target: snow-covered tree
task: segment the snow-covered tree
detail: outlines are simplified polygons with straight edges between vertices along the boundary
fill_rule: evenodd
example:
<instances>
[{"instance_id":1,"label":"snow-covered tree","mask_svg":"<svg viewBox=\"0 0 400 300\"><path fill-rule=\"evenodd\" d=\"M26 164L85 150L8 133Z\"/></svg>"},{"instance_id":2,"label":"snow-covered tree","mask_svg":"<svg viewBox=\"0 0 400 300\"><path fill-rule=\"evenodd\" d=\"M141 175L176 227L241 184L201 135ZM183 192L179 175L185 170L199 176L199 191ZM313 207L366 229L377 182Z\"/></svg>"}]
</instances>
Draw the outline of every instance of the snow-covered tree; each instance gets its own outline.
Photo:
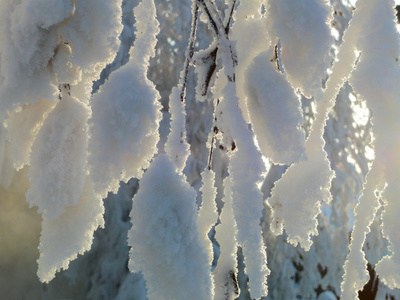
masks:
<instances>
[{"instance_id":1,"label":"snow-covered tree","mask_svg":"<svg viewBox=\"0 0 400 300\"><path fill-rule=\"evenodd\" d=\"M400 105L400 40L396 25L394 0L155 0L59 0L2 0L0 4L0 202L3 208L0 213L0 291L9 298L49 299L63 297L85 299L382 299L386 297L399 297L400 277L399 195ZM18 282L18 269L32 269L35 255L37 259L37 275L43 286L26 271ZM20 256L25 264L15 265Z\"/></svg>"}]
</instances>

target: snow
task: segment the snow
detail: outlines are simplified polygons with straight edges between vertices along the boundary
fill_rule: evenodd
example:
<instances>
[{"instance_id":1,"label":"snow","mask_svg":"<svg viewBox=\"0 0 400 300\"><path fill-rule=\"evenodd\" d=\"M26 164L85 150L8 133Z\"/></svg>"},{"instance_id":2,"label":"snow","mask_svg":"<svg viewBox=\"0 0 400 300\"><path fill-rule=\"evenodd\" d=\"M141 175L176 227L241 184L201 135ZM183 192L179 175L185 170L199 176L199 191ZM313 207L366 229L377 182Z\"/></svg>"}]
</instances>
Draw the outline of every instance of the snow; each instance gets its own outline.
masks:
<instances>
[{"instance_id":1,"label":"snow","mask_svg":"<svg viewBox=\"0 0 400 300\"><path fill-rule=\"evenodd\" d=\"M245 271L249 278L250 295L254 298L260 298L267 295L267 286L266 281L269 271L266 265L266 253L261 231L260 222L263 206L263 197L258 185L262 180L265 169L261 154L256 147L253 140L253 134L248 128L238 104L239 100L236 94L236 88L234 83L227 80L227 72L224 68L217 75L218 77L214 91L214 96L220 100L216 113L218 120L218 127L231 142L227 146L230 151L230 163L228 170L231 179L234 184L231 186L232 200L232 205L234 216L237 226L237 243L243 248L244 258L244 262L246 266Z\"/></svg>"},{"instance_id":2,"label":"snow","mask_svg":"<svg viewBox=\"0 0 400 300\"><path fill-rule=\"evenodd\" d=\"M110 78L93 97L91 101L93 114L90 123L90 129L91 137L89 143L89 157L90 171L96 192L105 197L108 191L117 192L120 180L128 180L132 177L140 178L143 172L149 165L149 161L157 150L156 146L159 139L158 128L162 116L160 111L161 107L158 101L160 96L153 83L147 79L147 67L149 58L154 54L155 35L158 31L158 23L155 17L155 10L154 3L149 0L144 0L135 10L139 29L141 22L147 24L146 31L139 33L131 53L131 60L127 64L111 74ZM145 13L150 9L151 15ZM139 54L144 56L138 59ZM149 17L152 22L147 22Z\"/></svg>"},{"instance_id":3,"label":"snow","mask_svg":"<svg viewBox=\"0 0 400 300\"><path fill-rule=\"evenodd\" d=\"M186 121L185 102L181 101L181 91L178 87L174 87L171 92L169 104L170 108L169 110L171 114L171 127L169 135L165 146L166 152L171 160L176 164L178 170L182 171L186 164L186 161L189 155L189 149L190 147L186 140Z\"/></svg>"},{"instance_id":4,"label":"snow","mask_svg":"<svg viewBox=\"0 0 400 300\"><path fill-rule=\"evenodd\" d=\"M220 255L218 259L217 265L213 272L215 284L214 295L214 300L223 299L233 299L239 295L239 292L237 280L237 246L238 246L236 238L237 234L237 228L233 213L232 202L232 187L233 183L231 178L227 177L224 181L224 196L223 200L224 204L220 217L220 223L216 227L216 233L215 237L220 247Z\"/></svg>"},{"instance_id":5,"label":"snow","mask_svg":"<svg viewBox=\"0 0 400 300\"><path fill-rule=\"evenodd\" d=\"M234 15L234 22L230 30L231 38L236 44L236 50L238 62L236 70L236 78L237 94L239 98L239 104L246 122L250 123L247 107L247 97L245 85L249 80L247 78L245 73L253 59L259 54L269 48L270 42L270 38L266 29L265 18L262 17L261 10L261 1L241 1Z\"/></svg>"},{"instance_id":6,"label":"snow","mask_svg":"<svg viewBox=\"0 0 400 300\"><path fill-rule=\"evenodd\" d=\"M263 52L254 58L247 70L245 74L246 80L247 105L252 126L258 142L262 154L273 162L279 164L289 164L305 158L305 136L304 131L301 127L303 120L300 101L289 84L281 73L277 70L275 61L270 62L270 55L273 51L273 47L270 47L268 51Z\"/></svg>"},{"instance_id":7,"label":"snow","mask_svg":"<svg viewBox=\"0 0 400 300\"><path fill-rule=\"evenodd\" d=\"M30 182L30 187L26 195L27 201L32 206L38 206L38 212L51 219L62 214L67 206L75 206L83 190L86 174L88 132L87 121L90 114L89 108L84 104L74 97L70 96L68 90L63 90L62 100L57 103L54 109L50 112L43 125L40 129L32 146L30 169L28 175Z\"/></svg>"},{"instance_id":8,"label":"snow","mask_svg":"<svg viewBox=\"0 0 400 300\"><path fill-rule=\"evenodd\" d=\"M25 165L29 164L30 160L30 152L35 139L49 112L53 109L56 104L55 101L40 100L39 102L29 105L24 105L21 110L12 112L6 121L7 135L12 151L12 155L15 169L18 171Z\"/></svg>"},{"instance_id":9,"label":"snow","mask_svg":"<svg viewBox=\"0 0 400 300\"><path fill-rule=\"evenodd\" d=\"M197 223L196 191L188 184L183 174L178 174L174 163L170 161L167 155L162 154L156 158L141 179L139 191L134 198L131 214L132 227L128 233L128 245L131 246L129 268L133 272L142 272L146 281L149 299L210 299L212 295L210 269L208 256L202 244Z\"/></svg>"},{"instance_id":10,"label":"snow","mask_svg":"<svg viewBox=\"0 0 400 300\"><path fill-rule=\"evenodd\" d=\"M9 0L0 2L0 38L2 42L0 46L0 102L1 119L7 118L6 112L12 112L23 105L36 103L40 99L52 100L56 98L58 81L64 82L71 80L70 84L76 84L80 81L75 94L82 101L86 101L90 94L93 80L97 79L105 65L113 60L120 44L118 37L122 28L120 19L121 11L121 1L114 1L112 4L105 0L76 1L64 0L55 2L42 0L24 0L19 2Z\"/></svg>"},{"instance_id":11,"label":"snow","mask_svg":"<svg viewBox=\"0 0 400 300\"><path fill-rule=\"evenodd\" d=\"M66 208L64 212L56 218L51 219L43 214L42 228L39 248L40 252L40 256L38 260L38 276L41 282L48 282L54 278L56 271L63 269L67 269L70 261L76 258L78 254L82 254L91 248L94 232L99 226L104 228L104 222L103 218L104 210L102 199L97 195L93 193L93 186L88 175L84 188L77 205Z\"/></svg>"},{"instance_id":12,"label":"snow","mask_svg":"<svg viewBox=\"0 0 400 300\"><path fill-rule=\"evenodd\" d=\"M398 215L400 208L397 199L399 193L398 184L400 178L398 171L400 160L397 153L400 145L398 134L400 123L398 119L400 108L398 102L399 88L397 83L400 79L400 69L397 62L400 53L399 36L396 27L394 5L393 1L371 1L358 2L356 13L363 14L363 19L359 18L357 24L363 33L356 42L356 46L360 53L360 57L350 80L352 86L358 98L365 99L369 108L372 109L375 158L364 188L363 194L355 211L355 222L349 256L345 268L346 272L342 286L342 294L344 298L356 298L357 290L361 289L368 277L365 268L365 258L360 251L371 224L380 205L376 198L380 194L385 207L382 216L384 236L389 240L389 250L392 256L385 256L375 267L381 281L391 288L399 287L400 283L400 265L399 261L400 247L398 230L399 224Z\"/></svg>"},{"instance_id":13,"label":"snow","mask_svg":"<svg viewBox=\"0 0 400 300\"><path fill-rule=\"evenodd\" d=\"M0 46L0 95L1 101L0 105L1 119L5 119L7 110L12 112L22 104L28 104L35 103L39 98L48 99L54 99L57 91L55 77L48 65L59 42L57 34L58 24L67 18L73 9L72 2L68 0L53 2L41 0L27 0L19 2L9 0L0 2L0 38L2 42Z\"/></svg>"},{"instance_id":14,"label":"snow","mask_svg":"<svg viewBox=\"0 0 400 300\"><path fill-rule=\"evenodd\" d=\"M266 18L271 35L275 37L274 46L278 39L282 45L281 57L286 74L287 73L288 79L295 89L300 89L303 94L309 98L320 93L322 82L326 77L326 71L331 63L330 50L333 43L333 38L331 35L330 23L332 18L332 9L327 0L305 0L301 1L281 0L268 0L267 14Z\"/></svg>"}]
</instances>

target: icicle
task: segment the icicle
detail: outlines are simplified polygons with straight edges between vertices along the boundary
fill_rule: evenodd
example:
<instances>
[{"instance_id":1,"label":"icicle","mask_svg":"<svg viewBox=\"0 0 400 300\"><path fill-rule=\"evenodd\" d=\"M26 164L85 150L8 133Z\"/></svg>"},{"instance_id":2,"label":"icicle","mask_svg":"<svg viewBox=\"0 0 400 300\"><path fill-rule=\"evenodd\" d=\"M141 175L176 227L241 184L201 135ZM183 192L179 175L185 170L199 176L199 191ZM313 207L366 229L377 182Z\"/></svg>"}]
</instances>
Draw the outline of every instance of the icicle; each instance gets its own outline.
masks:
<instances>
[{"instance_id":1,"label":"icicle","mask_svg":"<svg viewBox=\"0 0 400 300\"><path fill-rule=\"evenodd\" d=\"M41 100L35 104L23 106L21 111L16 111L10 114L9 118L6 122L7 128L7 136L10 141L14 166L17 171L21 169L25 165L29 164L30 160L30 155L31 149L37 134L49 112L53 109L56 103L53 101Z\"/></svg>"},{"instance_id":2,"label":"icicle","mask_svg":"<svg viewBox=\"0 0 400 300\"><path fill-rule=\"evenodd\" d=\"M202 194L202 203L199 211L198 218L198 223L200 234L204 248L207 249L209 260L210 266L212 262L214 257L213 245L208 236L211 229L218 221L218 216L216 204L215 200L217 192L217 189L214 184L215 182L215 174L211 169L206 168L201 175L203 180L203 184L200 190Z\"/></svg>"},{"instance_id":3,"label":"icicle","mask_svg":"<svg viewBox=\"0 0 400 300\"><path fill-rule=\"evenodd\" d=\"M32 206L38 206L38 211L43 214L47 218L51 219L63 213L66 207L76 205L84 187L87 157L87 144L88 136L87 121L90 113L88 107L75 98L70 96L68 89L64 87L62 99L49 114L38 133L32 148L30 169L28 175L30 182L30 187L26 195L27 201Z\"/></svg>"},{"instance_id":4,"label":"icicle","mask_svg":"<svg viewBox=\"0 0 400 300\"><path fill-rule=\"evenodd\" d=\"M39 249L40 251L40 256L38 260L38 276L41 282L48 282L54 278L56 272L62 269L67 269L70 261L76 258L78 254L82 254L90 249L92 244L94 231L99 227L104 227L103 215L104 211L102 200L99 196L93 193L93 186L88 175L87 177L83 192L79 199L79 203L75 206L66 208L64 212L56 218L50 219L45 215L43 217Z\"/></svg>"},{"instance_id":5,"label":"icicle","mask_svg":"<svg viewBox=\"0 0 400 300\"><path fill-rule=\"evenodd\" d=\"M238 272L237 267L237 242L236 238L237 234L237 229L232 206L232 188L233 184L232 179L228 177L229 178L224 179L224 192L225 194L223 199L224 205L220 217L221 223L216 226L216 240L218 241L220 248L220 254L216 268L213 272L215 283L214 300L228 300L235 299L239 294L239 288L237 280L237 276Z\"/></svg>"},{"instance_id":6,"label":"icicle","mask_svg":"<svg viewBox=\"0 0 400 300\"><path fill-rule=\"evenodd\" d=\"M187 182L183 174L178 174L175 166L166 155L160 155L152 163L140 181L140 188L134 199L131 213L132 227L128 233L128 243L131 247L129 267L132 272L142 272L147 283L149 299L211 299L212 295L210 274L207 254L201 242L197 221L196 191Z\"/></svg>"},{"instance_id":7,"label":"icicle","mask_svg":"<svg viewBox=\"0 0 400 300\"><path fill-rule=\"evenodd\" d=\"M295 89L299 89L307 97L317 96L321 92L322 82L326 76L326 70L330 66L331 62L330 52L333 41L329 24L332 17L332 11L327 1L311 0L303 1L281 0L269 0L268 14L266 18L270 33L280 40L282 47L281 56L285 71L289 80Z\"/></svg>"},{"instance_id":8,"label":"icicle","mask_svg":"<svg viewBox=\"0 0 400 300\"><path fill-rule=\"evenodd\" d=\"M137 36L134 47L131 51L132 60L124 66L111 74L110 78L100 89L99 93L94 96L91 102L93 111L91 122L91 138L89 142L89 159L90 171L96 192L105 197L108 191L116 192L119 186L119 181L142 176L143 170L149 166L149 161L157 150L156 146L159 139L158 127L162 116L160 111L161 107L158 101L160 96L153 83L147 79L147 71L149 60L154 54L154 49L156 42L156 35L159 31L159 25L156 19L156 9L152 0L143 0L134 10L139 30Z\"/></svg>"}]
</instances>

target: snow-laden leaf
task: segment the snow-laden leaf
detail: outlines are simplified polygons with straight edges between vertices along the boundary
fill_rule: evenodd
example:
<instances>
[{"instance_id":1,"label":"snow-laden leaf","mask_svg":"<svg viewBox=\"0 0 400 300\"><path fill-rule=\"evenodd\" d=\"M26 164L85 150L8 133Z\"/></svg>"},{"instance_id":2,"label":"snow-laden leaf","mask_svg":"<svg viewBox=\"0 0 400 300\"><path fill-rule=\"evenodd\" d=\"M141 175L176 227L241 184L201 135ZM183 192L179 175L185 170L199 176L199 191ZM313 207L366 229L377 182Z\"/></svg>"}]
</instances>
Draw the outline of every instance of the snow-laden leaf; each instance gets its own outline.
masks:
<instances>
[{"instance_id":1,"label":"snow-laden leaf","mask_svg":"<svg viewBox=\"0 0 400 300\"><path fill-rule=\"evenodd\" d=\"M142 272L147 283L149 299L211 299L211 280L208 256L201 242L197 221L196 191L188 184L183 174L178 174L175 166L166 155L160 155L152 163L140 181L140 188L134 198L131 214L132 227L128 233L128 245L131 246L129 267L132 272Z\"/></svg>"},{"instance_id":2,"label":"snow-laden leaf","mask_svg":"<svg viewBox=\"0 0 400 300\"><path fill-rule=\"evenodd\" d=\"M43 217L39 249L40 251L40 256L38 260L38 277L43 282L48 282L54 278L56 272L62 269L67 269L70 261L75 259L78 254L82 254L90 249L92 244L94 231L100 226L103 227L104 223L103 217L104 209L101 197L93 193L93 186L88 175L85 185L82 193L76 206L67 207L63 213L56 218L48 219L45 214Z\"/></svg>"},{"instance_id":3,"label":"snow-laden leaf","mask_svg":"<svg viewBox=\"0 0 400 300\"><path fill-rule=\"evenodd\" d=\"M304 131L301 127L303 120L300 101L289 84L284 77L275 66L276 62L271 62L269 58L270 51L265 51L255 57L249 66L245 74L246 82L247 106L250 118L261 152L275 163L282 164L289 164L304 159L305 153L305 136Z\"/></svg>"},{"instance_id":4,"label":"snow-laden leaf","mask_svg":"<svg viewBox=\"0 0 400 300\"><path fill-rule=\"evenodd\" d=\"M90 171L96 192L105 197L108 191L116 192L119 186L119 180L127 180L133 177L141 177L143 170L149 166L149 161L157 150L156 146L159 139L158 128L162 116L160 112L161 106L158 101L160 96L154 85L147 77L147 68L150 58L154 53L154 48L156 41L156 35L159 31L154 4L152 0L143 0L135 10L138 26L143 30L138 32L136 42L131 54L134 59L113 73L93 98L91 102L93 111L90 123L91 138L89 144L89 157Z\"/></svg>"},{"instance_id":5,"label":"snow-laden leaf","mask_svg":"<svg viewBox=\"0 0 400 300\"><path fill-rule=\"evenodd\" d=\"M49 114L39 131L32 147L30 167L28 177L30 181L30 187L26 195L28 203L32 206L38 206L38 211L43 214L47 218L51 219L63 213L66 207L76 205L83 189L86 175L87 151L88 133L87 122L90 112L87 106L74 97L69 96L65 90L62 99Z\"/></svg>"}]
</instances>

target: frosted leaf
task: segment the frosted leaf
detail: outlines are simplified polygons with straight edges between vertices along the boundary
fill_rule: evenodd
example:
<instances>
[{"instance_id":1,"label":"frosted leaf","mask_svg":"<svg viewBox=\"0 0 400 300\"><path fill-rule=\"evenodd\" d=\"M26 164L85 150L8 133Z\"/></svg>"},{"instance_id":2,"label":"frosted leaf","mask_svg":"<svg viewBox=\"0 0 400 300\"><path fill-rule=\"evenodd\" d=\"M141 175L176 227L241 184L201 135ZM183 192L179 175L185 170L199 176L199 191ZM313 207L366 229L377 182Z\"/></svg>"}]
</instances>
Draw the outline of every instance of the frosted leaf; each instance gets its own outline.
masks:
<instances>
[{"instance_id":1,"label":"frosted leaf","mask_svg":"<svg viewBox=\"0 0 400 300\"><path fill-rule=\"evenodd\" d=\"M166 145L166 152L171 160L176 164L178 170L182 171L185 166L187 158L189 155L189 145L186 140L186 115L184 103L181 99L180 93L181 93L178 87L174 87L172 90L169 103L171 116L171 129Z\"/></svg>"},{"instance_id":2,"label":"frosted leaf","mask_svg":"<svg viewBox=\"0 0 400 300\"><path fill-rule=\"evenodd\" d=\"M212 262L214 254L212 242L209 240L208 234L213 226L217 223L218 219L218 215L217 208L215 200L217 193L217 189L214 184L215 182L215 173L207 168L201 174L203 181L202 186L200 190L202 194L202 203L198 215L198 223L200 234L204 248L206 249L209 257L210 266Z\"/></svg>"},{"instance_id":3,"label":"frosted leaf","mask_svg":"<svg viewBox=\"0 0 400 300\"><path fill-rule=\"evenodd\" d=\"M216 233L215 237L220 247L220 254L217 265L213 273L215 283L214 294L214 300L225 299L233 299L237 297L240 292L237 280L237 242L236 238L237 234L237 229L232 206L232 189L233 183L231 178L228 177L224 179L224 196L223 200L224 204L220 217L221 222L216 227Z\"/></svg>"},{"instance_id":4,"label":"frosted leaf","mask_svg":"<svg viewBox=\"0 0 400 300\"><path fill-rule=\"evenodd\" d=\"M152 163L140 181L140 188L134 199L131 213L132 227L128 233L128 245L131 246L129 268L133 272L142 272L147 283L149 299L197 299L202 300L211 298L211 281L207 254L201 242L197 221L196 191L187 182L185 177L177 172L175 166L166 155L160 155Z\"/></svg>"},{"instance_id":5,"label":"frosted leaf","mask_svg":"<svg viewBox=\"0 0 400 300\"><path fill-rule=\"evenodd\" d=\"M254 58L247 70L246 75L246 83L247 105L252 125L260 148L263 155L271 159L274 163L283 164L288 164L301 160L305 155L305 136L304 131L301 127L303 120L300 101L290 85L279 71L275 67L276 62L271 62L269 58L268 51L266 51Z\"/></svg>"},{"instance_id":6,"label":"frosted leaf","mask_svg":"<svg viewBox=\"0 0 400 300\"><path fill-rule=\"evenodd\" d=\"M133 60L113 73L91 100L93 113L90 122L91 138L89 144L89 157L90 171L96 192L105 197L108 191L116 192L119 186L119 180L127 180L133 177L141 177L143 170L149 166L149 161L157 150L156 146L159 139L158 127L162 117L160 110L161 106L158 101L160 96L153 83L147 79L147 70L148 60L153 53L155 36L149 37L145 34L156 34L158 30L158 22L155 18L155 10L154 3L150 0L144 0L134 11L142 12L143 7L151 7L151 15L144 19L140 13L137 20L139 26L141 22L149 23L145 31L138 35L132 53L132 57L137 57L137 52L145 56L141 59Z\"/></svg>"},{"instance_id":7,"label":"frosted leaf","mask_svg":"<svg viewBox=\"0 0 400 300\"><path fill-rule=\"evenodd\" d=\"M50 219L43 215L42 228L39 248L40 252L40 256L38 260L38 276L41 282L48 282L54 278L56 272L62 269L67 269L70 261L75 259L78 254L82 254L90 249L92 244L94 231L99 227L104 227L104 222L103 217L104 209L101 197L93 193L93 186L88 176L83 191L76 206L67 207L63 213L56 218Z\"/></svg>"},{"instance_id":8,"label":"frosted leaf","mask_svg":"<svg viewBox=\"0 0 400 300\"><path fill-rule=\"evenodd\" d=\"M30 169L28 175L30 182L30 187L26 195L27 201L32 206L38 206L38 211L43 214L47 218L51 219L63 213L66 207L76 205L83 189L86 174L87 150L88 133L87 122L90 112L88 107L75 98L70 96L64 91L62 99L49 114L40 130L32 146Z\"/></svg>"},{"instance_id":9,"label":"frosted leaf","mask_svg":"<svg viewBox=\"0 0 400 300\"><path fill-rule=\"evenodd\" d=\"M30 152L35 139L44 121L48 114L54 107L56 103L53 101L41 100L34 104L23 106L20 111L15 111L8 116L10 117L6 120L7 130L7 136L10 142L10 146L12 150L12 158L15 169L20 170L25 165L30 163Z\"/></svg>"},{"instance_id":10,"label":"frosted leaf","mask_svg":"<svg viewBox=\"0 0 400 300\"><path fill-rule=\"evenodd\" d=\"M281 58L289 80L295 89L299 89L306 97L310 97L320 93L322 85L322 81L326 76L326 72L331 63L330 50L334 40L331 34L330 24L332 17L332 10L328 1L310 0L297 1L287 0L269 0L266 19L272 35L279 39L282 45Z\"/></svg>"}]
</instances>

